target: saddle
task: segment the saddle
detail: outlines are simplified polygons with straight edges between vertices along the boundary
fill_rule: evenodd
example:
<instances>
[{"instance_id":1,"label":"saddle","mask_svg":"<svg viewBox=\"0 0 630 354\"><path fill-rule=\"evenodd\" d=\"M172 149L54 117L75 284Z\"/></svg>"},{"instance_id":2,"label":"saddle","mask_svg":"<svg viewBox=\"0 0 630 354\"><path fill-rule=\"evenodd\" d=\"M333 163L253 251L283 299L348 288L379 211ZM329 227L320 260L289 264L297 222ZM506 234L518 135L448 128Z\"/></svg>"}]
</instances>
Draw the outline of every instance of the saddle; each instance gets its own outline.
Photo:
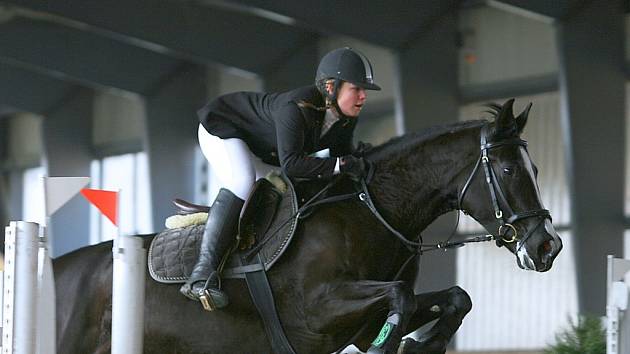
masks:
<instances>
[{"instance_id":1,"label":"saddle","mask_svg":"<svg viewBox=\"0 0 630 354\"><path fill-rule=\"evenodd\" d=\"M266 179L259 179L255 184L249 198L245 203L234 245L222 263L222 278L244 278L246 272L259 269L269 270L278 260L289 246L297 226L298 218L294 217L298 209L298 203L294 187L288 178L282 177L286 188L277 187ZM148 266L151 277L156 281L163 283L183 283L188 280L199 254L200 244L205 226L204 219L199 216L210 211L208 207L199 206L176 199L175 203L181 210L174 223L172 218L169 224L180 226L162 231L153 239L148 252ZM182 220L190 217L192 225L181 226ZM262 240L265 244L259 245Z\"/></svg>"}]
</instances>

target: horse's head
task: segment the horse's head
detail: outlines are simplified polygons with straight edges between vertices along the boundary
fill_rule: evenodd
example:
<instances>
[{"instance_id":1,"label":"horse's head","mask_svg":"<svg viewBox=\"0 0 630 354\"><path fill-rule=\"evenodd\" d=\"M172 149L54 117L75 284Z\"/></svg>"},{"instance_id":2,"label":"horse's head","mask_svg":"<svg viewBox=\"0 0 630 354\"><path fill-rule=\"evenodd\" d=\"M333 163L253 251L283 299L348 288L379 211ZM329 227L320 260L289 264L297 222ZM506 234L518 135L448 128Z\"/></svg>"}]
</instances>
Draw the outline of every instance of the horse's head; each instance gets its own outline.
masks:
<instances>
[{"instance_id":1,"label":"horse's head","mask_svg":"<svg viewBox=\"0 0 630 354\"><path fill-rule=\"evenodd\" d=\"M480 154L474 169L468 177L460 192L459 207L478 221L496 238L498 246L504 246L516 255L518 265L524 269L543 272L550 269L555 258L562 248L562 242L554 228L548 211L543 207L537 183L537 170L531 159L526 147L526 142L520 136L526 124L531 104L518 116L514 117L512 107L515 99L511 99L502 106L492 105L496 117L494 123L487 124L481 129L479 138Z\"/></svg>"}]
</instances>

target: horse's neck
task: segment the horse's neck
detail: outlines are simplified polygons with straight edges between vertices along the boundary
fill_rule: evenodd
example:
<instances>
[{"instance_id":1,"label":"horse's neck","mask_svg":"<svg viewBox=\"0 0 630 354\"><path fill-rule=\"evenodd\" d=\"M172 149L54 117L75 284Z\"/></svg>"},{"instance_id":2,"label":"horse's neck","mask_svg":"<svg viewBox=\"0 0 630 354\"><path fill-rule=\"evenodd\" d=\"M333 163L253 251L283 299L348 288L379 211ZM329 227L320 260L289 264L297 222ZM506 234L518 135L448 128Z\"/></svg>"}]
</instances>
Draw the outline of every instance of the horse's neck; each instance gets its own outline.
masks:
<instances>
[{"instance_id":1,"label":"horse's neck","mask_svg":"<svg viewBox=\"0 0 630 354\"><path fill-rule=\"evenodd\" d=\"M420 142L405 149L404 153L381 155L375 160L376 170L369 188L377 208L389 223L403 233L411 236L420 232L439 216L449 211L456 209L458 192L479 155L478 138L471 129L462 132L446 133L426 141Z\"/></svg>"}]
</instances>

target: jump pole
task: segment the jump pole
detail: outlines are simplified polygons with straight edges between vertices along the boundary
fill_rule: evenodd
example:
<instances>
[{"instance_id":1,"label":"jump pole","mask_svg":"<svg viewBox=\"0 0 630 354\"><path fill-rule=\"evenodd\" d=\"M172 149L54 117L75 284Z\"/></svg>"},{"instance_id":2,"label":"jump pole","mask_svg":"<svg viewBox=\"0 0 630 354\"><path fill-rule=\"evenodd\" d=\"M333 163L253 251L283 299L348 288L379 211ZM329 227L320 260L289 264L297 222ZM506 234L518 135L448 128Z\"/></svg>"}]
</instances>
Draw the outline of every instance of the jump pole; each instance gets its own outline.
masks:
<instances>
[{"instance_id":1,"label":"jump pole","mask_svg":"<svg viewBox=\"0 0 630 354\"><path fill-rule=\"evenodd\" d=\"M118 236L114 238L113 245L112 316L111 354L143 354L144 321L145 279L146 259L146 251L143 247L143 239L139 237L121 235L120 229L118 226ZM118 216L120 208L116 207L117 213L116 219L120 220Z\"/></svg>"},{"instance_id":2,"label":"jump pole","mask_svg":"<svg viewBox=\"0 0 630 354\"><path fill-rule=\"evenodd\" d=\"M5 230L5 261L3 299L3 321L2 354L31 354L36 352L37 305L37 281L39 238L39 227L37 223L21 221L11 221L9 225Z\"/></svg>"}]
</instances>

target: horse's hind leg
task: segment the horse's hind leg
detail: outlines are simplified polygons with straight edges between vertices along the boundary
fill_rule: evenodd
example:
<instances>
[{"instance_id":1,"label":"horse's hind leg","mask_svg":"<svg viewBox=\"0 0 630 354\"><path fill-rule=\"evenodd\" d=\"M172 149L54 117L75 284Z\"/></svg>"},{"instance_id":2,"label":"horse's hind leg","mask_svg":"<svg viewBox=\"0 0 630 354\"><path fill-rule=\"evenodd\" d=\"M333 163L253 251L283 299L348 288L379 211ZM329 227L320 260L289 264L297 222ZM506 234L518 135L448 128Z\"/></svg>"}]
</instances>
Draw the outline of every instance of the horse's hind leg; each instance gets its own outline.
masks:
<instances>
[{"instance_id":1,"label":"horse's hind leg","mask_svg":"<svg viewBox=\"0 0 630 354\"><path fill-rule=\"evenodd\" d=\"M413 291L406 283L401 281L391 282L363 281L348 281L323 284L310 294L308 301L311 305L307 309L310 320L309 327L317 333L338 333L340 328L353 328L376 315L388 314L388 320L380 334L375 340L370 353L396 353L403 334L412 315L416 310Z\"/></svg>"},{"instance_id":2,"label":"horse's hind leg","mask_svg":"<svg viewBox=\"0 0 630 354\"><path fill-rule=\"evenodd\" d=\"M417 310L413 315L408 328L417 328L433 320L438 319L438 321L425 333L421 337L418 341L408 338L403 341L399 353L410 354L422 353L423 354L440 354L445 353L447 345L461 324L463 319L471 309L472 303L467 293L461 288L456 286L442 291L427 293L416 295L416 302Z\"/></svg>"}]
</instances>

